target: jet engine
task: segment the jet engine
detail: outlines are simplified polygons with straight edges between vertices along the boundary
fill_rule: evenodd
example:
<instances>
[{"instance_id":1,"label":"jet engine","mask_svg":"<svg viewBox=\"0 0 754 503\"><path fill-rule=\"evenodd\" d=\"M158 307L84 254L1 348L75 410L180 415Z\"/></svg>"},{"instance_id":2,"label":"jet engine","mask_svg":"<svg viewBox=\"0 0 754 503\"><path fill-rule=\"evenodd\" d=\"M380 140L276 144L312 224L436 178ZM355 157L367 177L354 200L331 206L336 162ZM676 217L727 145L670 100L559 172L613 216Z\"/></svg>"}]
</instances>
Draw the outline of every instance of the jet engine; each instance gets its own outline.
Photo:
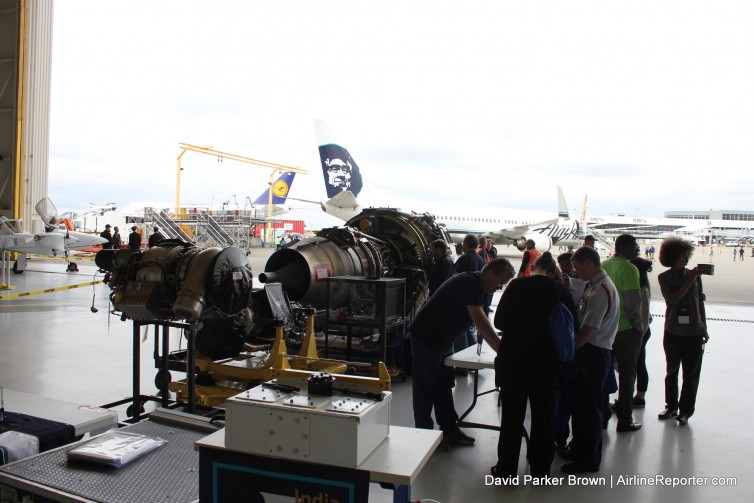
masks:
<instances>
[{"instance_id":1,"label":"jet engine","mask_svg":"<svg viewBox=\"0 0 754 503\"><path fill-rule=\"evenodd\" d=\"M101 250L96 254L95 263L102 270L110 272L110 276L107 280L112 291L110 297L115 309L122 312L124 318L149 321L186 319L191 321L212 317L233 317L249 307L252 289L252 273L245 253L237 247L200 249L193 245L179 240L163 240L156 246L144 252L135 253L125 250Z\"/></svg>"},{"instance_id":2,"label":"jet engine","mask_svg":"<svg viewBox=\"0 0 754 503\"><path fill-rule=\"evenodd\" d=\"M326 307L326 277L350 275L372 277L393 277L406 279L406 311L411 314L424 300L427 294L428 274L431 261L428 245L436 239L450 240L446 230L435 223L434 218L428 214L410 214L387 208L369 208L347 222L346 226L323 229L316 236L302 240L271 255L259 280L264 283L279 282L292 300L318 308Z\"/></svg>"},{"instance_id":3,"label":"jet engine","mask_svg":"<svg viewBox=\"0 0 754 503\"><path fill-rule=\"evenodd\" d=\"M539 251L543 253L551 250L552 245L552 241L550 237L545 234L529 234L524 236L521 240L517 240L515 244L517 248L521 251L526 251L526 240L532 239L535 243L535 248Z\"/></svg>"}]
</instances>

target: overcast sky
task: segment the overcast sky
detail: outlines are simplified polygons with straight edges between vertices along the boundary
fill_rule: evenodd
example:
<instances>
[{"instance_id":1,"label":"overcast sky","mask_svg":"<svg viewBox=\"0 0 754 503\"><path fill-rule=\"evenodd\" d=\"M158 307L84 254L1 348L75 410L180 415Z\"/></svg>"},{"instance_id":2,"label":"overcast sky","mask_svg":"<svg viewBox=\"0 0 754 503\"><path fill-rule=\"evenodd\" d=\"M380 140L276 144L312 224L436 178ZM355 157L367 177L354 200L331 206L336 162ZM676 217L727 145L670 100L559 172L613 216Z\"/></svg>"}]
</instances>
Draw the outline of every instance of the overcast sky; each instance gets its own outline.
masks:
<instances>
[{"instance_id":1,"label":"overcast sky","mask_svg":"<svg viewBox=\"0 0 754 503\"><path fill-rule=\"evenodd\" d=\"M563 187L571 213L578 214L587 194L590 215L662 216L663 211L681 209L754 209L754 2L674 0L432 1L185 1L59 0L55 1L49 194L61 210L86 208L89 203L116 202L121 208L140 200L173 206L179 142L210 146L222 151L309 170L309 175L296 177L292 197L325 199L313 119L327 120L361 168L365 186L361 199L368 205L395 205L422 212L424 205L481 205L556 211L556 183ZM270 170L188 152L183 159L181 203L202 206L230 201L242 207L266 188ZM312 208L288 214L316 225L334 225L337 221Z\"/></svg>"}]
</instances>

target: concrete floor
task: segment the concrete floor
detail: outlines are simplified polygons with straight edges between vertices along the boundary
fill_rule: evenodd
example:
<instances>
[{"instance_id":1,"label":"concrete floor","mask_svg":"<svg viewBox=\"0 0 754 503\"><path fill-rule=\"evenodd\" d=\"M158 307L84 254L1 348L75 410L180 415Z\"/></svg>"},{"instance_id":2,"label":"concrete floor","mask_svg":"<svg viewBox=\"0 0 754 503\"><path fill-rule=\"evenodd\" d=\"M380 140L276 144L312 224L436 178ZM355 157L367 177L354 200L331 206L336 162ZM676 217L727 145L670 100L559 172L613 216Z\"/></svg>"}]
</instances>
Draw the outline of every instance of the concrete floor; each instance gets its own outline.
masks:
<instances>
[{"instance_id":1,"label":"concrete floor","mask_svg":"<svg viewBox=\"0 0 754 503\"><path fill-rule=\"evenodd\" d=\"M726 303L716 303L715 295L708 295L708 313L711 338L705 357L697 411L687 427L679 427L675 421L657 421L657 414L663 407L664 356L661 337L663 317L656 318L652 328L655 333L648 343L648 363L651 378L646 409L635 411L635 420L645 424L639 432L616 434L614 420L604 435L604 458L601 472L581 481L599 486L569 485L562 487L497 487L485 485L485 476L496 460L497 432L485 430L467 430L478 439L474 447L459 447L435 453L413 487L413 499L429 499L446 502L491 501L568 501L591 502L620 501L705 502L709 501L750 502L754 496L749 448L754 444L748 422L754 415L754 403L741 396L752 380L754 304L751 285L754 274L754 260L726 265L715 257L719 275L707 279L707 284L725 280ZM108 314L108 287L101 285L0 301L0 385L10 389L83 404L100 405L131 396L132 325ZM11 277L15 290L0 291L0 295L83 283L95 277L94 264L81 262L79 273L66 273L64 262L34 259L25 274ZM392 423L412 427L411 384L395 382ZM153 335L149 333L142 344L142 392L153 393L155 371L152 357ZM494 393L482 398L469 420L488 423L500 422ZM464 410L471 401L472 377L459 377L455 391L457 410ZM656 477L678 478L678 487L652 485L645 479L624 485L619 482L634 475L656 481ZM373 484L370 501L391 501L391 493ZM494 376L491 369L480 372L480 389L491 388ZM252 265L255 275L263 269L266 252L252 254ZM656 316L665 313L663 301L653 301L652 311ZM171 349L177 349L182 342L177 332L171 336ZM556 458L551 475L559 477L562 460ZM703 477L702 485L688 485L690 477ZM527 474L523 448L520 475ZM98 313L91 313L93 292ZM716 485L718 478L731 478L723 485ZM125 407L118 407L119 416L124 419ZM660 265L653 275L665 270Z\"/></svg>"}]
</instances>

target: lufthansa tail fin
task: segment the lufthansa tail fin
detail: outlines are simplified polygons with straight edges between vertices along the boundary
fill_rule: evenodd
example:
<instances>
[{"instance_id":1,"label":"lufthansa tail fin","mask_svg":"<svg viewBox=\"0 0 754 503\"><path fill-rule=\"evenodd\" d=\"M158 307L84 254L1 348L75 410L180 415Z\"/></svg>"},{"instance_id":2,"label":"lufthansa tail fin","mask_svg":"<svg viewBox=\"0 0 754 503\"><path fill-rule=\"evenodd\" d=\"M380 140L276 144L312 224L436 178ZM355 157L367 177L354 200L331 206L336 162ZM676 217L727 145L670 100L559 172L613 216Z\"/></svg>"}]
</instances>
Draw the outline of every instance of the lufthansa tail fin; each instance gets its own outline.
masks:
<instances>
[{"instance_id":1,"label":"lufthansa tail fin","mask_svg":"<svg viewBox=\"0 0 754 503\"><path fill-rule=\"evenodd\" d=\"M347 150L336 141L335 137L323 121L315 120L315 130L319 147L319 151L323 175L328 198L333 198L338 194L349 190L355 199L358 196L363 186L362 178L359 168Z\"/></svg>"},{"instance_id":2,"label":"lufthansa tail fin","mask_svg":"<svg viewBox=\"0 0 754 503\"><path fill-rule=\"evenodd\" d=\"M270 191L272 191L272 204L277 205L285 204L288 195L296 173L292 172L284 172L279 178L252 203L254 205L266 205L270 203Z\"/></svg>"},{"instance_id":3,"label":"lufthansa tail fin","mask_svg":"<svg viewBox=\"0 0 754 503\"><path fill-rule=\"evenodd\" d=\"M561 220L567 220L570 218L568 210L562 189L560 186L557 186L558 192L558 218Z\"/></svg>"}]
</instances>

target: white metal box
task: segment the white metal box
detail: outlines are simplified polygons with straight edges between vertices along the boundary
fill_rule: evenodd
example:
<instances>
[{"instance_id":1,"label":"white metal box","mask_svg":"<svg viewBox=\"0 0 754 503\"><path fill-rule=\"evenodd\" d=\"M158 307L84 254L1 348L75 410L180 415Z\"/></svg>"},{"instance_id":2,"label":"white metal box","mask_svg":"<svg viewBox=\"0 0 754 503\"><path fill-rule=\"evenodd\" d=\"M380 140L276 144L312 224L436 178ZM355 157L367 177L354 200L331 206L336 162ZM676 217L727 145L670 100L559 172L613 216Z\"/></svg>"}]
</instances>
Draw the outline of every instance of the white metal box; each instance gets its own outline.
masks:
<instances>
[{"instance_id":1,"label":"white metal box","mask_svg":"<svg viewBox=\"0 0 754 503\"><path fill-rule=\"evenodd\" d=\"M309 396L304 393L280 391L266 388L262 385L243 392L226 400L226 448L256 454L345 467L356 467L389 435L391 392L382 392L382 401L335 394L331 396Z\"/></svg>"}]
</instances>

